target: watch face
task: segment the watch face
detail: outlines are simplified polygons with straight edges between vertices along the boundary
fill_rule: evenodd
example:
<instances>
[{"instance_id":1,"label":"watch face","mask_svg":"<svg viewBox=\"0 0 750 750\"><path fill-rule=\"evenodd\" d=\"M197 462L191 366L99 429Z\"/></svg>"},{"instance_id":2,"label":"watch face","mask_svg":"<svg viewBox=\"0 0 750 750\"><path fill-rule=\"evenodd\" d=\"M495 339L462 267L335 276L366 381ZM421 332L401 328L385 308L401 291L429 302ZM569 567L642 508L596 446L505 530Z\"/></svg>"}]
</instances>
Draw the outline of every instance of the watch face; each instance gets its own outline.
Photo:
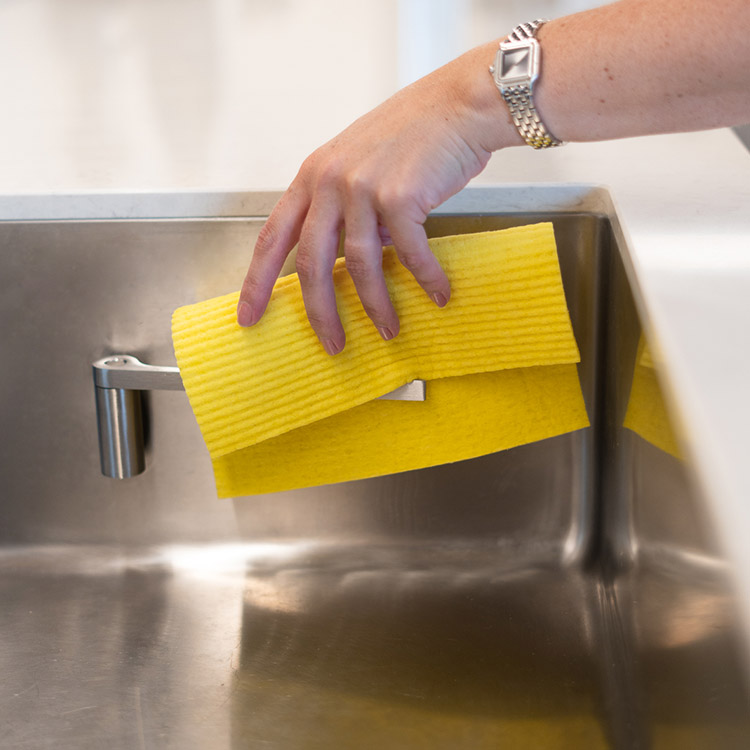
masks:
<instances>
[{"instance_id":1,"label":"watch face","mask_svg":"<svg viewBox=\"0 0 750 750\"><path fill-rule=\"evenodd\" d=\"M529 46L517 49L505 50L501 58L500 78L523 78L531 76L531 68L532 50Z\"/></svg>"}]
</instances>

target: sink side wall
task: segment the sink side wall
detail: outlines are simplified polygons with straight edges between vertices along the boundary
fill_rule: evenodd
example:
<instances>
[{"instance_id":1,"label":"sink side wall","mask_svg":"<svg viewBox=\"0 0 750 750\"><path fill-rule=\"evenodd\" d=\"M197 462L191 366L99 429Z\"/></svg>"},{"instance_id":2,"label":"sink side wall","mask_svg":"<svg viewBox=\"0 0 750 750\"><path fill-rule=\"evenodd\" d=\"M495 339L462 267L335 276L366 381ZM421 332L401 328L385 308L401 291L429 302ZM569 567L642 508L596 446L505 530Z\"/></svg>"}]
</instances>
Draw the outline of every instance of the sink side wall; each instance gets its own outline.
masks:
<instances>
[{"instance_id":1,"label":"sink side wall","mask_svg":"<svg viewBox=\"0 0 750 750\"><path fill-rule=\"evenodd\" d=\"M120 543L142 545L189 541L303 537L348 539L495 538L512 548L532 542L557 557L565 545L574 557L587 545L591 518L591 430L467 462L384 478L225 502L216 499L209 460L184 392L147 392L147 472L129 480L111 480L100 475L91 362L110 353L127 353L153 364L174 364L169 330L171 314L176 306L236 290L242 280L262 219L184 220L29 222L0 224L0 346L6 365L0 373L5 448L0 456L0 539L6 543ZM595 295L601 221L589 216L562 216L555 219L566 291L582 355L581 375L590 414L594 412ZM546 217L485 215L480 217L435 216L427 227L432 235L527 223Z\"/></svg>"}]
</instances>

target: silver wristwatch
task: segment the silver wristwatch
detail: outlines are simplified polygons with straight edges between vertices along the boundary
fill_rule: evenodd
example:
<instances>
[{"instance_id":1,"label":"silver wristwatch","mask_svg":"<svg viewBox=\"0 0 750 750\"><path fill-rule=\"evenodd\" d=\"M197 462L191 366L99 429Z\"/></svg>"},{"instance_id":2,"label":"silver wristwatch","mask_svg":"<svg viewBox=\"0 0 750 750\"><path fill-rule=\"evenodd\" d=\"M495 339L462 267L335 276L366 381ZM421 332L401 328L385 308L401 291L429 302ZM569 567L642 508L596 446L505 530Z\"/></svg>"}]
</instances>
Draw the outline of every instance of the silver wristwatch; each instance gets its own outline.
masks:
<instances>
[{"instance_id":1,"label":"silver wristwatch","mask_svg":"<svg viewBox=\"0 0 750 750\"><path fill-rule=\"evenodd\" d=\"M526 143L536 149L565 145L550 133L541 120L535 108L533 100L533 86L539 76L541 53L539 43L535 37L537 31L548 19L539 19L516 27L505 41L501 42L494 63L490 68L495 83L508 106L515 125Z\"/></svg>"}]
</instances>

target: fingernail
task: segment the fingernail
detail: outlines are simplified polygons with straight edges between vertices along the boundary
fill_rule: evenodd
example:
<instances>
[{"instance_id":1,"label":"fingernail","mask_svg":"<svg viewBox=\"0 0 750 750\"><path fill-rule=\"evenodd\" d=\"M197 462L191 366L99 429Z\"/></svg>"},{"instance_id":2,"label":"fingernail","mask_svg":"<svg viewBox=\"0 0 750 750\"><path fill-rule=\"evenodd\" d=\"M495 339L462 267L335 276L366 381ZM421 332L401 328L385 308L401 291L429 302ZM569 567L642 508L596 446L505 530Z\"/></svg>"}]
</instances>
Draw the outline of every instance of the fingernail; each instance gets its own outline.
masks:
<instances>
[{"instance_id":1,"label":"fingernail","mask_svg":"<svg viewBox=\"0 0 750 750\"><path fill-rule=\"evenodd\" d=\"M341 350L336 343L329 339L321 340L321 342L327 354L331 356L338 354Z\"/></svg>"},{"instance_id":2,"label":"fingernail","mask_svg":"<svg viewBox=\"0 0 750 750\"><path fill-rule=\"evenodd\" d=\"M385 327L378 327L378 330L382 338L386 341L388 341L394 338L394 334L389 328Z\"/></svg>"},{"instance_id":3,"label":"fingernail","mask_svg":"<svg viewBox=\"0 0 750 750\"><path fill-rule=\"evenodd\" d=\"M243 301L239 303L237 314L237 319L240 326L247 327L254 325L257 321L255 313L252 307L249 303Z\"/></svg>"},{"instance_id":4,"label":"fingernail","mask_svg":"<svg viewBox=\"0 0 750 750\"><path fill-rule=\"evenodd\" d=\"M438 307L444 307L447 303L447 299L441 292L436 292L431 295L432 299Z\"/></svg>"}]
</instances>

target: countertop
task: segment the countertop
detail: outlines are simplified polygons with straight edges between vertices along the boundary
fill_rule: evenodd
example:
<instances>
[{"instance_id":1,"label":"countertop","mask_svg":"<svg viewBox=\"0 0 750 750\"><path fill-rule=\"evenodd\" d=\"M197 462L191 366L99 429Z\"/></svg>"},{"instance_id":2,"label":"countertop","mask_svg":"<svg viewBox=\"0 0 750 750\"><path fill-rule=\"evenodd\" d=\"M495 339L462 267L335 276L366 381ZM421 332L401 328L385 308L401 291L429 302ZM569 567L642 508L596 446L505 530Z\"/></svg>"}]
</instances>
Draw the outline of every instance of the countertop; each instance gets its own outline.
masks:
<instances>
[{"instance_id":1,"label":"countertop","mask_svg":"<svg viewBox=\"0 0 750 750\"><path fill-rule=\"evenodd\" d=\"M394 60L396 2L355 4L330 1L322 5L328 23L368 29L357 38L333 33L309 39L312 7L296 1L282 11L265 2L261 11L239 2L220 2L210 14L207 2L190 4L191 22L176 29L177 51L150 46L155 59L144 58L142 31L154 37L172 27L177 5L165 3L157 20L127 11L127 3L108 4L109 10L90 8L84 26L66 4L38 2L5 4L0 15L0 83L5 103L0 150L0 221L28 220L243 215L258 205L258 194L284 188L307 153L397 88L403 74ZM519 148L496 154L474 185L575 183L608 187L626 236L658 354L668 364L668 392L691 443L687 447L737 573L746 620L750 624L750 478L746 464L750 453L750 207L750 154L731 130L723 130L576 145L541 153ZM179 44L192 49L188 67L179 68ZM283 27L282 43L272 44L271 30ZM98 67L89 63L100 52L109 63ZM155 65L163 78L149 76L149 64ZM240 32L248 35L247 45L238 43ZM357 61L356 72L346 61Z\"/></svg>"}]
</instances>

